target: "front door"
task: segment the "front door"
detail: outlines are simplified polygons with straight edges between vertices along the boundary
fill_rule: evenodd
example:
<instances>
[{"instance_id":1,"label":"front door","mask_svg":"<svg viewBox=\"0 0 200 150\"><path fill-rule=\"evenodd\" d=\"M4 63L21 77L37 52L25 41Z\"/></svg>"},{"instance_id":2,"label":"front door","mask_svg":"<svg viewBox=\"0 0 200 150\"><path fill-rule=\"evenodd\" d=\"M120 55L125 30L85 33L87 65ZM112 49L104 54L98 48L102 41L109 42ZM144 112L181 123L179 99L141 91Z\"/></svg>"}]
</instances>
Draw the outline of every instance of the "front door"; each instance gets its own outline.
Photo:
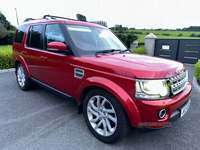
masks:
<instances>
[{"instance_id":1,"label":"front door","mask_svg":"<svg viewBox=\"0 0 200 150\"><path fill-rule=\"evenodd\" d=\"M61 54L59 53L51 52L47 51L47 45L48 43L56 41L57 42L62 42L66 44L63 36L59 26L58 24L47 24L45 29L44 42L44 50L40 52L41 56L40 56L43 60L43 62L40 69L40 73L42 77L42 82L47 85L56 89L69 95L73 95L71 94L73 93L72 86L73 68L71 64L72 64L73 57L68 55L65 53Z\"/></svg>"}]
</instances>

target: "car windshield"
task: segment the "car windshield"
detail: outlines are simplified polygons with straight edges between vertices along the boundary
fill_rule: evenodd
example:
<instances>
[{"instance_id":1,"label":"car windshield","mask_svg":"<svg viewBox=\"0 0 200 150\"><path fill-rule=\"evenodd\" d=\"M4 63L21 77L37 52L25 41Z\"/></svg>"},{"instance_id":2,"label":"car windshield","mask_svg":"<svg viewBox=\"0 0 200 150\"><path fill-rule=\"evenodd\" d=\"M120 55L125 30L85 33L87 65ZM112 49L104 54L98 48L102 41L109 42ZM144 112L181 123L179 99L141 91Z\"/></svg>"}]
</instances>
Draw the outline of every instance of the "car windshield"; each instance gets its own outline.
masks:
<instances>
[{"instance_id":1,"label":"car windshield","mask_svg":"<svg viewBox=\"0 0 200 150\"><path fill-rule=\"evenodd\" d=\"M104 28L92 27L88 26L72 25L66 25L68 30L71 37L81 56L94 56L98 51L111 50L113 51L108 51L106 52L111 52L118 53L127 49L121 41L108 29Z\"/></svg>"}]
</instances>

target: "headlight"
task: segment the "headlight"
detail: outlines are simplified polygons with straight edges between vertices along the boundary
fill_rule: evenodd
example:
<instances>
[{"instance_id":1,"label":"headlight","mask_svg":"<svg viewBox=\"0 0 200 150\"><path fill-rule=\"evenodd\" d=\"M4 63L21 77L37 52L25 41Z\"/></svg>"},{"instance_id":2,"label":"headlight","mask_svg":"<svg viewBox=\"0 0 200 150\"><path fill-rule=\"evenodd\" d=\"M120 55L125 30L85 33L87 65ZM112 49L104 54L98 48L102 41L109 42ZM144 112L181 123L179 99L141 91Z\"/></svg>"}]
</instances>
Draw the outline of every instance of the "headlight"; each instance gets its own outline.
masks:
<instances>
[{"instance_id":1,"label":"headlight","mask_svg":"<svg viewBox=\"0 0 200 150\"><path fill-rule=\"evenodd\" d=\"M168 98L170 93L170 92L169 88L167 84L167 80L164 79L160 80L161 79L157 80L144 80L136 79L135 92L135 98L140 99L151 99L149 100L156 99L161 99Z\"/></svg>"}]
</instances>

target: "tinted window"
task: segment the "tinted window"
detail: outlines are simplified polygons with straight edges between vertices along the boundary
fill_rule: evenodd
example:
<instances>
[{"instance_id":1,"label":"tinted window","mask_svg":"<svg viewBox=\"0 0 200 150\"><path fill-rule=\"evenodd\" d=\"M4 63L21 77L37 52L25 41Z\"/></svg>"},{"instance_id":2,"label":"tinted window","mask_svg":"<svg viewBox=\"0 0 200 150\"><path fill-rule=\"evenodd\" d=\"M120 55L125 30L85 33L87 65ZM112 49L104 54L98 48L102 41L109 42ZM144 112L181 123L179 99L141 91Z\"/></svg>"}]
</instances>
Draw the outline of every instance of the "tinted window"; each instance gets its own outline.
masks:
<instances>
[{"instance_id":1,"label":"tinted window","mask_svg":"<svg viewBox=\"0 0 200 150\"><path fill-rule=\"evenodd\" d=\"M45 48L46 50L47 46L48 43L56 41L57 42L61 42L65 43L65 40L58 25L59 24L50 24L46 26L45 39Z\"/></svg>"},{"instance_id":2,"label":"tinted window","mask_svg":"<svg viewBox=\"0 0 200 150\"><path fill-rule=\"evenodd\" d=\"M31 33L29 39L30 37L30 47L37 48L41 48L41 42L42 44L41 40L41 36L43 27L42 25L36 25L38 26L33 26L31 32L30 30Z\"/></svg>"},{"instance_id":3,"label":"tinted window","mask_svg":"<svg viewBox=\"0 0 200 150\"><path fill-rule=\"evenodd\" d=\"M26 44L29 48L30 44L30 37L32 29L32 25L29 29L28 36L27 37Z\"/></svg>"},{"instance_id":4,"label":"tinted window","mask_svg":"<svg viewBox=\"0 0 200 150\"><path fill-rule=\"evenodd\" d=\"M23 38L24 34L27 26L27 24L23 24L25 25L20 25L17 29L14 42L16 43L20 43L21 45Z\"/></svg>"}]
</instances>

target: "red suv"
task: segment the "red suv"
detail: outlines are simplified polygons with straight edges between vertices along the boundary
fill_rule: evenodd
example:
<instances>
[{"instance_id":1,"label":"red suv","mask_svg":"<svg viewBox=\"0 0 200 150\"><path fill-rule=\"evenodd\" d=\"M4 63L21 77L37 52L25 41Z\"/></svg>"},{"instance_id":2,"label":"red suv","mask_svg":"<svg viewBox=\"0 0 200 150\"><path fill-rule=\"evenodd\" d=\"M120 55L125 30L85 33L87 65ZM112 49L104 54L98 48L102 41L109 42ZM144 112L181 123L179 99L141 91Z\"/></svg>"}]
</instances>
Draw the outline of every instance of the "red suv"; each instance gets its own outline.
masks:
<instances>
[{"instance_id":1,"label":"red suv","mask_svg":"<svg viewBox=\"0 0 200 150\"><path fill-rule=\"evenodd\" d=\"M18 26L13 43L13 54L17 80L20 88L24 90L30 89L34 82L44 87L69 99L70 98L77 102L79 114L83 112L86 123L91 132L100 140L107 143L115 143L129 133L131 127L157 129L165 127L170 125L170 123L183 116L189 108L190 104L190 95L192 87L188 80L188 72L186 68L182 63L166 59L143 55L133 54L127 48L109 29L99 25L83 22L61 17L46 15L41 19L36 20L31 19Z\"/></svg>"}]
</instances>

